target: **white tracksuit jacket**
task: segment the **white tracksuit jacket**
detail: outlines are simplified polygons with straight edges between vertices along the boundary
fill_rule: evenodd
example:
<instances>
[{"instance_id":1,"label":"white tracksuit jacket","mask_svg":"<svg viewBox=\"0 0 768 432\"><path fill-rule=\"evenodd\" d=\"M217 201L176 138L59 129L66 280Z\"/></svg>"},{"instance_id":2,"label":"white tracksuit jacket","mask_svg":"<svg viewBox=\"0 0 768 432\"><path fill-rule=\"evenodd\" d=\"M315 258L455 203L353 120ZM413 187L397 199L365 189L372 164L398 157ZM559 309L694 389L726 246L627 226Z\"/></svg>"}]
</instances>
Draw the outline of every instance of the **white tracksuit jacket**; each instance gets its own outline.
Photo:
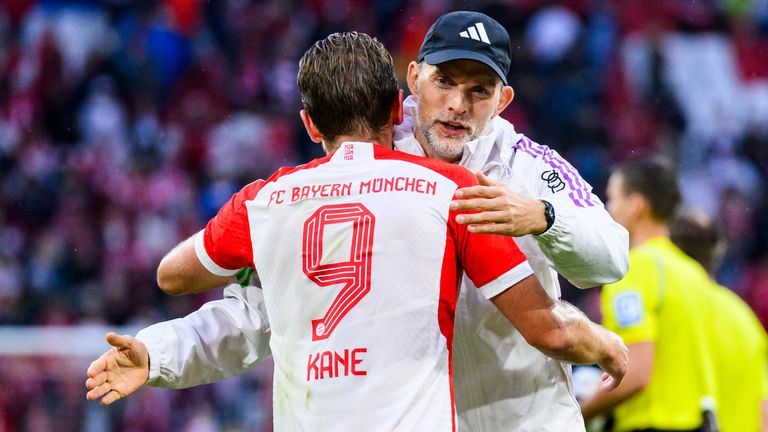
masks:
<instances>
[{"instance_id":1,"label":"white tracksuit jacket","mask_svg":"<svg viewBox=\"0 0 768 432\"><path fill-rule=\"evenodd\" d=\"M467 143L460 165L504 182L521 195L548 200L556 210L555 224L546 232L537 236L530 235L516 239L539 281L552 298L559 299L558 272L575 285L584 288L613 282L623 277L628 268L628 233L609 216L602 203L572 166L551 149L532 142L504 119L495 117L479 139ZM464 278L457 307L453 354L455 396L460 431L568 432L585 430L578 405L572 393L570 364L547 357L529 345L503 315ZM269 356L269 325L260 289L233 284L225 289L225 299L209 303L187 317L153 325L139 332L137 338L147 345L151 359L149 385L182 388L212 382L238 374ZM405 121L395 131L395 148L412 154L425 155L413 134L414 101L410 96L404 103Z\"/></svg>"}]
</instances>

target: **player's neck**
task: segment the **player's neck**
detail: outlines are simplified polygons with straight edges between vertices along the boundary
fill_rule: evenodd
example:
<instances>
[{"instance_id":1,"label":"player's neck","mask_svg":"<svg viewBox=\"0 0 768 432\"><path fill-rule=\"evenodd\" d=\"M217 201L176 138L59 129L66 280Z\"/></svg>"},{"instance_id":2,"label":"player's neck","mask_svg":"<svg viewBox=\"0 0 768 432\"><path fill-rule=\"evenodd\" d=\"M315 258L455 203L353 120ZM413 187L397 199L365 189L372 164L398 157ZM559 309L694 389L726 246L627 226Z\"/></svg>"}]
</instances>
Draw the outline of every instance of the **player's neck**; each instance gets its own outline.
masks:
<instances>
[{"instance_id":1,"label":"player's neck","mask_svg":"<svg viewBox=\"0 0 768 432\"><path fill-rule=\"evenodd\" d=\"M654 220L640 220L634 225L630 231L630 249L641 245L653 238L662 236L665 237L669 237L669 230L667 224Z\"/></svg>"},{"instance_id":2,"label":"player's neck","mask_svg":"<svg viewBox=\"0 0 768 432\"><path fill-rule=\"evenodd\" d=\"M338 136L332 143L324 142L324 147L328 153L333 152L345 142L367 142L381 145L392 150L393 128L389 127L386 127L377 133L368 133L344 135Z\"/></svg>"}]
</instances>

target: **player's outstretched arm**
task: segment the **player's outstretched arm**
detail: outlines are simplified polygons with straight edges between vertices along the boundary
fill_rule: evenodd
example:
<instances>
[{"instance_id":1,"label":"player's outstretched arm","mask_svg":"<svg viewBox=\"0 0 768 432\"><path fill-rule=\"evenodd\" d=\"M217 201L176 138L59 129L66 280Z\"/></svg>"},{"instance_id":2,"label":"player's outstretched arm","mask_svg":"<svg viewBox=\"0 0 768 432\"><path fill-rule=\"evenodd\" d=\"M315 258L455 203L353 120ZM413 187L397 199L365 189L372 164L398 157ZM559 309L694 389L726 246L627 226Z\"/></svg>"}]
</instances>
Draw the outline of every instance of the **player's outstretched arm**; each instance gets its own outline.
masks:
<instances>
[{"instance_id":1,"label":"player's outstretched arm","mask_svg":"<svg viewBox=\"0 0 768 432\"><path fill-rule=\"evenodd\" d=\"M221 380L238 374L259 363L272 354L269 347L270 327L261 289L254 286L241 287L237 282L225 287L223 299L206 303L198 310L185 317L155 324L139 331L135 338L146 345L151 360L147 385L179 389Z\"/></svg>"},{"instance_id":2,"label":"player's outstretched arm","mask_svg":"<svg viewBox=\"0 0 768 432\"><path fill-rule=\"evenodd\" d=\"M203 266L196 254L194 243L194 235L178 245L162 258L157 273L157 283L161 290L170 295L181 295L206 291L224 285L229 281L229 277L215 275Z\"/></svg>"},{"instance_id":3,"label":"player's outstretched arm","mask_svg":"<svg viewBox=\"0 0 768 432\"><path fill-rule=\"evenodd\" d=\"M102 405L109 405L114 402L130 395L143 386L147 380L149 373L149 358L147 348L143 343L128 335L118 335L113 332L106 334L106 340L113 347L92 363L87 370L87 379L85 385L88 390L86 398L91 401L100 399Z\"/></svg>"},{"instance_id":4,"label":"player's outstretched arm","mask_svg":"<svg viewBox=\"0 0 768 432\"><path fill-rule=\"evenodd\" d=\"M551 300L534 276L529 276L511 288L490 299L520 332L529 344L551 357L577 364L596 364L608 374L603 377L602 390L610 390L618 386L627 371L628 363L628 350L619 336L592 322L575 307L565 302Z\"/></svg>"}]
</instances>

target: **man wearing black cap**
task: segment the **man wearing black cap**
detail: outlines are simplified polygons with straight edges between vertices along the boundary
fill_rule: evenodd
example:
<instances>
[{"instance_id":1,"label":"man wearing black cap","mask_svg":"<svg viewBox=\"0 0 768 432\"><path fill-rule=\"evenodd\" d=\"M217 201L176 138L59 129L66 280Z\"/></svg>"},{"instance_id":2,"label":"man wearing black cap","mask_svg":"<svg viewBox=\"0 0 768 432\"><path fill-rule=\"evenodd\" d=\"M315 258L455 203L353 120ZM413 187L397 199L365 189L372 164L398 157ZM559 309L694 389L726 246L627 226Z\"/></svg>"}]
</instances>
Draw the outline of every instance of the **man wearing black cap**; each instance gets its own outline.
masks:
<instances>
[{"instance_id":1,"label":"man wearing black cap","mask_svg":"<svg viewBox=\"0 0 768 432\"><path fill-rule=\"evenodd\" d=\"M531 141L498 116L515 96L507 81L510 59L509 35L499 23L485 15L473 12L454 12L441 16L427 33L417 62L410 63L407 80L412 95L404 103L405 121L396 129L394 145L399 150L453 162L488 175L478 175L482 186L462 190L464 200L454 202L455 208L482 210L457 222L470 224L470 230L480 233L496 233L517 237L516 242L528 258L538 280L552 298L560 297L557 271L580 288L618 281L627 270L628 237L625 229L610 218L602 204L572 166L551 149ZM465 277L457 308L453 358L456 402L460 431L584 431L580 410L570 390L570 365L547 357L528 344L490 302L474 293L478 292ZM156 385L186 387L231 376L269 356L267 316L260 312L258 288L229 288L228 298L211 303L188 318L150 327L136 335L154 353L148 382ZM228 321L236 329L228 333L221 329ZM220 343L225 334L228 342Z\"/></svg>"},{"instance_id":2,"label":"man wearing black cap","mask_svg":"<svg viewBox=\"0 0 768 432\"><path fill-rule=\"evenodd\" d=\"M528 258L538 279L552 298L560 298L557 272L579 287L590 287L621 279L628 267L628 236L626 230L609 216L600 200L572 166L554 151L530 140L499 115L513 99L514 93L507 80L511 51L508 32L497 22L484 14L472 12L454 12L441 16L428 31L416 62L409 65L407 82L412 95L404 101L405 121L395 132L395 147L399 150L454 162L477 172L482 186L466 189L454 208L482 211L461 220L474 232L503 234L517 237L516 242ZM572 394L569 364L548 358L527 343L514 327L503 322L491 303L475 295L471 282L465 278L457 308L454 345L454 377L460 430L483 431L576 431L585 429L579 407Z\"/></svg>"}]
</instances>

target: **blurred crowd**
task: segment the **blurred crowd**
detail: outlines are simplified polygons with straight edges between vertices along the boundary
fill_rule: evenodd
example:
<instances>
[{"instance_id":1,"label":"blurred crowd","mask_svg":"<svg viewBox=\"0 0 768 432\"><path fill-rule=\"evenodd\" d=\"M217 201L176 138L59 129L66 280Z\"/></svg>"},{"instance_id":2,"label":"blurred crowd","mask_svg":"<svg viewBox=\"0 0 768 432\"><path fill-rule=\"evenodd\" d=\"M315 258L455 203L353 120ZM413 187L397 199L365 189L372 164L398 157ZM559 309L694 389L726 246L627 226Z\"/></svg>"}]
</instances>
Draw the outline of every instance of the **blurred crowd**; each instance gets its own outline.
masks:
<instances>
[{"instance_id":1,"label":"blurred crowd","mask_svg":"<svg viewBox=\"0 0 768 432\"><path fill-rule=\"evenodd\" d=\"M156 288L155 271L160 258L176 243L197 231L233 193L250 180L266 176L280 166L302 163L322 153L306 136L297 113L301 107L295 80L298 58L314 41L334 31L359 30L376 36L392 51L401 78L433 20L449 10L482 10L502 23L511 34L514 56L509 79L517 95L504 114L523 134L562 153L603 197L609 167L630 157L661 153L676 159L686 203L703 209L718 220L729 245L717 279L743 297L768 327L768 73L768 0L565 0L460 1L456 0L299 0L273 1L121 0L61 1L5 0L0 3L0 325L143 324L184 315L220 293L181 298L168 298ZM79 374L76 385L44 375L50 365L26 373L23 361L0 370L0 430L53 430L53 418L70 418L72 430L263 430L265 411L255 414L254 399L269 399L268 382L258 372L212 387L176 393L145 389L119 408L105 410L85 402ZM566 294L588 310L594 309L596 296L566 288ZM33 381L19 388L17 375Z\"/></svg>"}]
</instances>

